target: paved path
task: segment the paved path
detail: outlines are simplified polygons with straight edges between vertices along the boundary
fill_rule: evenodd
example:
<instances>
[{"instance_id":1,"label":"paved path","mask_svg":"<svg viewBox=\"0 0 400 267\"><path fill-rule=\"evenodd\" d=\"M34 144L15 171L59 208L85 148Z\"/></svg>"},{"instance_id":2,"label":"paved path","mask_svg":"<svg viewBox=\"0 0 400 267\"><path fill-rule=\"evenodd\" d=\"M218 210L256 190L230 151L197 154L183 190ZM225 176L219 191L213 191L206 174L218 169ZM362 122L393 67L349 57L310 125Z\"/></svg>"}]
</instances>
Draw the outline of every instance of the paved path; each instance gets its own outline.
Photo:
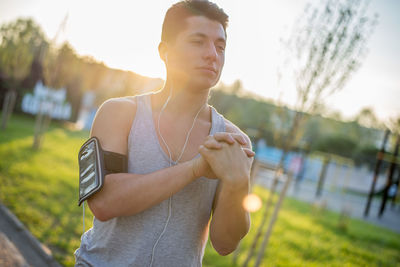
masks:
<instances>
[{"instance_id":1,"label":"paved path","mask_svg":"<svg viewBox=\"0 0 400 267\"><path fill-rule=\"evenodd\" d=\"M0 233L0 266L5 267L22 267L29 266L19 251L9 239L1 232Z\"/></svg>"},{"instance_id":2,"label":"paved path","mask_svg":"<svg viewBox=\"0 0 400 267\"><path fill-rule=\"evenodd\" d=\"M319 199L316 199L316 191L317 183L309 180L304 180L299 185L298 190L295 190L295 182L292 183L288 192L288 196L310 203L314 203L317 201L320 203L325 203L327 208L333 211L340 212L345 208L349 211L351 217L360 219L376 225L378 225L396 232L400 234L400 206L398 205L393 208L392 209L390 200L387 202L385 210L381 218L378 218L378 212L380 207L381 201L380 199L373 199L370 207L369 216L364 218L364 211L368 197L341 192L341 190L335 190L335 188L329 188L329 186L323 190L322 195ZM262 169L256 177L256 183L268 188L269 188L272 183L273 175L273 171Z\"/></svg>"},{"instance_id":3,"label":"paved path","mask_svg":"<svg viewBox=\"0 0 400 267\"><path fill-rule=\"evenodd\" d=\"M0 267L23 267L27 266L40 267L45 267L49 266L54 267L62 266L54 260L51 254L51 251L43 245L34 237L30 233L26 228L5 206L0 203Z\"/></svg>"}]
</instances>

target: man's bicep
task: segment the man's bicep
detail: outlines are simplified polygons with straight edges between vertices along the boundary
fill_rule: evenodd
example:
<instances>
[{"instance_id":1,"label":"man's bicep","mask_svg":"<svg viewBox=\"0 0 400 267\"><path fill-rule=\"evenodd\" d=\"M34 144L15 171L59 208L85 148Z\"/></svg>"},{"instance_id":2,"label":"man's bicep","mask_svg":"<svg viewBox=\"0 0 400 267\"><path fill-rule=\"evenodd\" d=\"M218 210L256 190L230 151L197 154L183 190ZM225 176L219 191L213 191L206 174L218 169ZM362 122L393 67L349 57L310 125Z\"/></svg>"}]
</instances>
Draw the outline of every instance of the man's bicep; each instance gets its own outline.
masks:
<instances>
[{"instance_id":1,"label":"man's bicep","mask_svg":"<svg viewBox=\"0 0 400 267\"><path fill-rule=\"evenodd\" d=\"M129 134L128 129L130 129L130 125L134 116L134 111L131 110L135 108L133 102L129 103L128 100L111 99L102 104L97 112L91 129L90 136L96 136L99 140L103 150L115 152L127 155L127 135ZM133 117L129 119L128 114Z\"/></svg>"},{"instance_id":2,"label":"man's bicep","mask_svg":"<svg viewBox=\"0 0 400 267\"><path fill-rule=\"evenodd\" d=\"M96 136L98 139L103 150L114 152L126 155L127 153L127 134L129 134L128 129L130 129L131 120L126 116L129 114L134 117L135 107L129 106L132 104L125 102L121 103L121 100L115 99L111 99L102 104L97 112L93 122L90 135L91 137ZM92 212L98 219L103 218L109 218L105 214L109 213L103 209L103 203L105 196L110 194L103 190L110 185L108 177L104 182L104 186L100 191L88 198L87 202L89 207Z\"/></svg>"}]
</instances>

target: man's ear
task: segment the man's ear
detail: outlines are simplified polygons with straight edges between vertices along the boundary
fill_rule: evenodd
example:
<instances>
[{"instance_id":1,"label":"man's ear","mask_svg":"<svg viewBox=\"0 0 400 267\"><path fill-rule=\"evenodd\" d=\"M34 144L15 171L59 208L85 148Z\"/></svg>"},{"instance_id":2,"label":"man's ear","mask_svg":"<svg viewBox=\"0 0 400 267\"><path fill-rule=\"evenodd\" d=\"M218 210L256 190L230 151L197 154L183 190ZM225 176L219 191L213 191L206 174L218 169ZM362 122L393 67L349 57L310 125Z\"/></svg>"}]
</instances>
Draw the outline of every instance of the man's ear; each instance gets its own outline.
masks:
<instances>
[{"instance_id":1,"label":"man's ear","mask_svg":"<svg viewBox=\"0 0 400 267\"><path fill-rule=\"evenodd\" d=\"M162 60L166 63L167 57L168 47L166 43L164 42L160 42L159 46L158 47L159 55Z\"/></svg>"}]
</instances>

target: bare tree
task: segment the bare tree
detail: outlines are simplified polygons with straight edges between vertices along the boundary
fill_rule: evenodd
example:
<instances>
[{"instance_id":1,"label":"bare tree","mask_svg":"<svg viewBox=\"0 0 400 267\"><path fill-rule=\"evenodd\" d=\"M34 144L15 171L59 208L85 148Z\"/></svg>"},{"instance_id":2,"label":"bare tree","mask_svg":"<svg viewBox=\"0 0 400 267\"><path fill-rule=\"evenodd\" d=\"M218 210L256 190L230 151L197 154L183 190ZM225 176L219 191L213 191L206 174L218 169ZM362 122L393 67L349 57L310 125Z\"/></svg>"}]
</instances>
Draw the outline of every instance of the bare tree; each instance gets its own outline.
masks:
<instances>
[{"instance_id":1,"label":"bare tree","mask_svg":"<svg viewBox=\"0 0 400 267\"><path fill-rule=\"evenodd\" d=\"M49 99L46 101L42 101L39 108L38 112L36 116L35 125L34 135L33 148L37 150L40 149L45 134L50 124L51 120L51 112L54 108L54 100ZM67 14L61 23L55 35L51 41L51 45L55 46L58 38L61 33L65 32L65 28L67 23L68 17L68 12ZM59 69L61 64L61 60L57 57L55 63L49 71L51 75L47 75L50 79L50 84L54 84L55 79L57 72ZM42 108L45 103L43 102L49 102L46 104L50 104L51 108L47 112L43 112ZM47 54L42 54L44 58ZM49 53L49 50L45 51Z\"/></svg>"},{"instance_id":2,"label":"bare tree","mask_svg":"<svg viewBox=\"0 0 400 267\"><path fill-rule=\"evenodd\" d=\"M291 34L287 40L283 42L287 50L289 58L287 61L293 70L294 78L297 94L296 110L302 112L313 112L320 102L328 96L342 89L351 76L358 70L365 58L367 50L366 43L373 31L377 22L377 15L371 18L366 15L370 0L345 0L339 1L323 0L321 6L307 5L303 15L297 20Z\"/></svg>"},{"instance_id":3,"label":"bare tree","mask_svg":"<svg viewBox=\"0 0 400 267\"><path fill-rule=\"evenodd\" d=\"M46 46L47 42L40 28L30 19L19 19L14 22L1 26L0 31L0 71L7 83L7 91L4 98L3 105L1 129L5 129L7 125L7 122L13 112L17 96L17 89L22 81L28 74L30 70L32 61L34 58L39 56L41 47Z\"/></svg>"},{"instance_id":4,"label":"bare tree","mask_svg":"<svg viewBox=\"0 0 400 267\"><path fill-rule=\"evenodd\" d=\"M293 147L300 138L301 131L299 129L309 114L316 113L326 97L342 89L352 76L360 67L367 53L366 44L372 33L377 23L378 15L370 16L367 12L370 0L322 0L313 5L307 4L303 13L296 21L289 36L282 40L284 55L282 66L278 70L278 79L283 78L288 74L296 89L297 95L293 117L291 121L291 126L286 135L283 147L283 153L276 169L282 169L287 152ZM247 264L254 254L261 235L257 235L248 253L246 260ZM260 223L258 232L263 232L264 225ZM262 218L263 223L268 221Z\"/></svg>"}]
</instances>

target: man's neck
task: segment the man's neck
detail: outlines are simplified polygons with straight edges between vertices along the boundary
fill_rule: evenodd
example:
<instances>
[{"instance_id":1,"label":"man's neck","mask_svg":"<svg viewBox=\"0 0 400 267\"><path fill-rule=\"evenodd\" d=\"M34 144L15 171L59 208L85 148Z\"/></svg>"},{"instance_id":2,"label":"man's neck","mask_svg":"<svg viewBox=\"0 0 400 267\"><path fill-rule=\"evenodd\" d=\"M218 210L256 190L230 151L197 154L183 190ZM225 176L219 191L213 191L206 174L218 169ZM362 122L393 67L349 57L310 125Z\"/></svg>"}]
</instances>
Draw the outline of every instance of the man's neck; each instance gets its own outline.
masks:
<instances>
[{"instance_id":1,"label":"man's neck","mask_svg":"<svg viewBox=\"0 0 400 267\"><path fill-rule=\"evenodd\" d=\"M186 86L171 86L171 83L167 82L164 87L158 94L154 108L158 111L160 111L162 107L167 100L171 93L171 97L168 104L165 108L164 112L169 114L173 116L188 116L193 117L202 107L206 106L208 99L210 89L189 88ZM203 112L200 112L200 117Z\"/></svg>"}]
</instances>

